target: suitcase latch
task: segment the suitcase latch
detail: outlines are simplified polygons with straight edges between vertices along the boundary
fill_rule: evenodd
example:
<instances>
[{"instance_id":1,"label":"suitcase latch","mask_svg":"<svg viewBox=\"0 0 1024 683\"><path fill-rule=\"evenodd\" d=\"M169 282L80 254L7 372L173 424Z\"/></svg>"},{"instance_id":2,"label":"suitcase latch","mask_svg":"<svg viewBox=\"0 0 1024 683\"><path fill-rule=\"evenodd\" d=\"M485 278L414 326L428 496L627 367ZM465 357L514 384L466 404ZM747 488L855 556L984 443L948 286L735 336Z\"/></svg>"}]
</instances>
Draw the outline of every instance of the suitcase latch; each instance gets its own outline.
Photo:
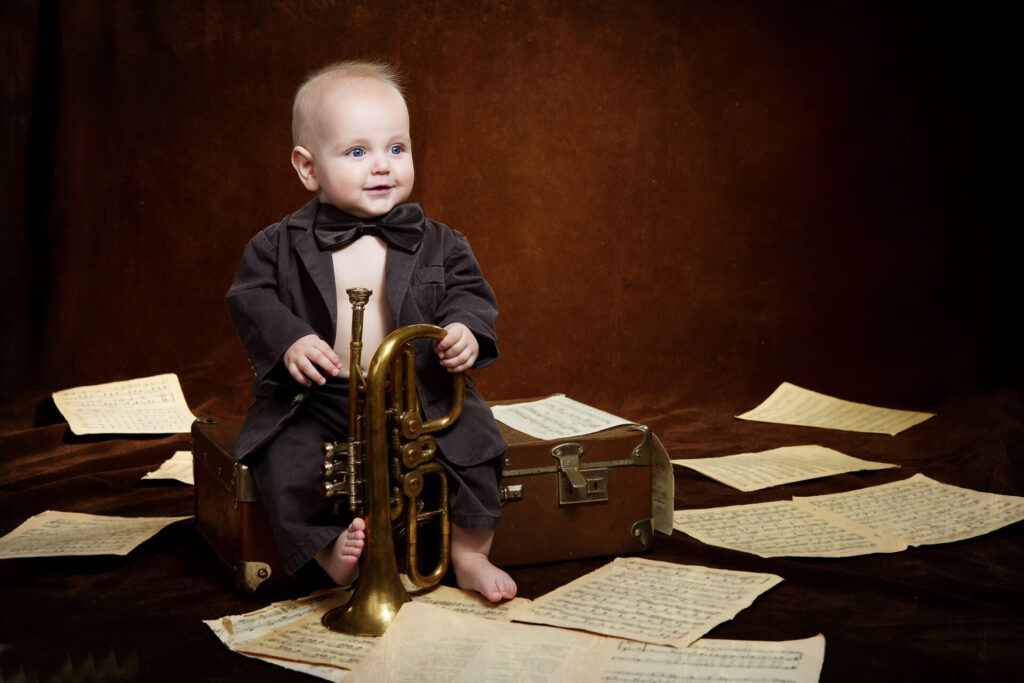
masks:
<instances>
[{"instance_id":1,"label":"suitcase latch","mask_svg":"<svg viewBox=\"0 0 1024 683\"><path fill-rule=\"evenodd\" d=\"M559 504L569 504L608 501L608 468L580 469L580 460L585 454L585 447L579 442L568 442L554 447L551 452L552 456L558 460Z\"/></svg>"}]
</instances>

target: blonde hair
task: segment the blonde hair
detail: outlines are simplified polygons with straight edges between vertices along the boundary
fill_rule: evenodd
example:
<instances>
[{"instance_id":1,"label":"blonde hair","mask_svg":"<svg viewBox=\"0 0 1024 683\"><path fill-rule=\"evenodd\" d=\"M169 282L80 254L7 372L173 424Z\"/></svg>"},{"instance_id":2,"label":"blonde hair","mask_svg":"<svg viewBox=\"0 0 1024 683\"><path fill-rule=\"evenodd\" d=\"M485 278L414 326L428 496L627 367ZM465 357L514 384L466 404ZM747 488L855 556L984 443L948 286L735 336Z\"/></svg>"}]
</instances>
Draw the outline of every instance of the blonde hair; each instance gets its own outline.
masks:
<instances>
[{"instance_id":1,"label":"blonde hair","mask_svg":"<svg viewBox=\"0 0 1024 683\"><path fill-rule=\"evenodd\" d=\"M324 94L332 87L347 79L373 79L391 86L404 98L400 74L391 66L382 62L355 60L350 60L333 63L310 74L297 90L294 98L292 112L292 125L293 145L302 145L306 143L309 130L318 123L318 117Z\"/></svg>"}]
</instances>

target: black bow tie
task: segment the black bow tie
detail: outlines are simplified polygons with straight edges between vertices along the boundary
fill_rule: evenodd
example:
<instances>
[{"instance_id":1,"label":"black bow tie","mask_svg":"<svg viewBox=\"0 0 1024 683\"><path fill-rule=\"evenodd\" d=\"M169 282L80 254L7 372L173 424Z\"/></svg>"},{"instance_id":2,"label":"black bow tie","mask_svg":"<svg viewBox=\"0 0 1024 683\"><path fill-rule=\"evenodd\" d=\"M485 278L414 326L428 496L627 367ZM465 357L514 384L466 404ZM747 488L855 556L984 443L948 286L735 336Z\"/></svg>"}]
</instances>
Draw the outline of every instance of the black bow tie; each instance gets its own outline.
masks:
<instances>
[{"instance_id":1,"label":"black bow tie","mask_svg":"<svg viewBox=\"0 0 1024 683\"><path fill-rule=\"evenodd\" d=\"M422 239L424 216L422 206L418 203L399 204L385 215L369 219L363 219L349 214L329 204L320 203L313 226L315 240L321 250L332 250L344 246L364 235L374 235L386 241L389 245L411 253L416 251Z\"/></svg>"}]
</instances>

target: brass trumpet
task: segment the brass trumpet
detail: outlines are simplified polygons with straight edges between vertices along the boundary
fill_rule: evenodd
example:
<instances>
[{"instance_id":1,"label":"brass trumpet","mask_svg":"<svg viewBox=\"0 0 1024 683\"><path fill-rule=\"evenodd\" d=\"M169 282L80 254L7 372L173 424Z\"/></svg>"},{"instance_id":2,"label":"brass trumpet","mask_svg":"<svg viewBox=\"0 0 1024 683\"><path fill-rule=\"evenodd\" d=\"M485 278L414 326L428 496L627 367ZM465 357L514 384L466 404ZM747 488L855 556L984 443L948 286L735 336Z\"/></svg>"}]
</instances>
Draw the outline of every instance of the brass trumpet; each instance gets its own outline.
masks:
<instances>
[{"instance_id":1,"label":"brass trumpet","mask_svg":"<svg viewBox=\"0 0 1024 683\"><path fill-rule=\"evenodd\" d=\"M326 613L321 621L332 630L358 635L382 635L401 606L410 599L399 577L392 529L404 527L406 538L406 570L410 581L426 589L439 583L448 568L450 551L450 529L447 479L441 465L433 460L437 443L431 434L451 426L463 411L465 389L463 373L453 373L453 395L449 412L439 419L424 422L415 381L415 351L411 342L419 338L441 340L447 333L437 325L419 324L403 327L388 334L374 354L364 377L361 368L363 313L372 291L356 287L347 291L353 309L349 382L349 431L347 441L323 443L323 493L329 497L347 498L349 512L366 520L366 540L360 560L359 575L349 602ZM440 527L439 559L431 571L421 574L418 554L419 525L435 519ZM438 508L425 511L421 497L428 475L437 477L440 492ZM334 504L338 512L341 500Z\"/></svg>"}]
</instances>

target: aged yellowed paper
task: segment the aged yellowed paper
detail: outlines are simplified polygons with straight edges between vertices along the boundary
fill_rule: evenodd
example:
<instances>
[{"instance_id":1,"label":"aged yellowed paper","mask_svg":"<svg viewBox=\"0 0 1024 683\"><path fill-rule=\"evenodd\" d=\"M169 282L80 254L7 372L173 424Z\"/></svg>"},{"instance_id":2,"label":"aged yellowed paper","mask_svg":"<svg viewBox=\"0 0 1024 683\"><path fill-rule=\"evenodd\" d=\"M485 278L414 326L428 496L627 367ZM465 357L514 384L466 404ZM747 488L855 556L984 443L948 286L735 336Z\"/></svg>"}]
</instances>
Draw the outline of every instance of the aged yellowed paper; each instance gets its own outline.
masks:
<instances>
[{"instance_id":1,"label":"aged yellowed paper","mask_svg":"<svg viewBox=\"0 0 1024 683\"><path fill-rule=\"evenodd\" d=\"M794 499L874 529L878 532L903 539L907 544L915 546L954 542L982 535L1024 519L1024 497L981 492L938 482L922 474L917 474L908 479L842 493Z\"/></svg>"},{"instance_id":2,"label":"aged yellowed paper","mask_svg":"<svg viewBox=\"0 0 1024 683\"><path fill-rule=\"evenodd\" d=\"M428 682L503 683L510 681L587 683L591 681L672 682L814 683L819 677L824 655L824 639L821 635L796 641L772 642L701 639L685 650L529 624L489 621L420 603L405 605L375 648L352 671L347 680L362 682L388 681L414 683Z\"/></svg>"},{"instance_id":3,"label":"aged yellowed paper","mask_svg":"<svg viewBox=\"0 0 1024 683\"><path fill-rule=\"evenodd\" d=\"M708 477L739 490L748 492L785 484L860 470L875 470L897 467L897 465L859 459L820 445L799 445L782 447L764 451L706 458L674 459L673 463L695 470Z\"/></svg>"},{"instance_id":4,"label":"aged yellowed paper","mask_svg":"<svg viewBox=\"0 0 1024 683\"><path fill-rule=\"evenodd\" d=\"M686 647L716 626L729 620L752 603L761 594L782 581L781 577L770 574L717 569L630 557L620 558L523 606L510 610L513 620L588 631L594 633L677 647Z\"/></svg>"},{"instance_id":5,"label":"aged yellowed paper","mask_svg":"<svg viewBox=\"0 0 1024 683\"><path fill-rule=\"evenodd\" d=\"M883 408L839 399L805 389L784 381L765 401L752 410L737 416L740 419L765 422L862 432L894 435L935 416L931 413Z\"/></svg>"},{"instance_id":6,"label":"aged yellowed paper","mask_svg":"<svg viewBox=\"0 0 1024 683\"><path fill-rule=\"evenodd\" d=\"M65 389L52 394L55 404L67 421L72 432L79 435L94 434L127 434L188 433L195 418L188 408L176 374L164 374L144 378Z\"/></svg>"},{"instance_id":7,"label":"aged yellowed paper","mask_svg":"<svg viewBox=\"0 0 1024 683\"><path fill-rule=\"evenodd\" d=\"M809 505L786 500L765 503L675 511L675 528L707 544L747 552L763 557L795 556L836 558L876 553L897 552L907 548L902 540L888 537L874 530Z\"/></svg>"},{"instance_id":8,"label":"aged yellowed paper","mask_svg":"<svg viewBox=\"0 0 1024 683\"><path fill-rule=\"evenodd\" d=\"M246 614L226 616L219 619L203 621L225 646L239 654L330 681L340 681L345 677L346 669L248 654L239 648L252 641L298 620L314 612L322 614L328 609L346 601L349 595L347 587L318 592L301 599L276 602L266 607Z\"/></svg>"},{"instance_id":9,"label":"aged yellowed paper","mask_svg":"<svg viewBox=\"0 0 1024 683\"><path fill-rule=\"evenodd\" d=\"M0 559L28 557L81 556L90 555L125 555L168 525L191 517L123 517L54 511L50 510L32 517L0 539Z\"/></svg>"},{"instance_id":10,"label":"aged yellowed paper","mask_svg":"<svg viewBox=\"0 0 1024 683\"><path fill-rule=\"evenodd\" d=\"M512 404L492 406L492 412L497 420L521 432L542 440L554 440L589 434L620 425L634 424L630 421L561 395L554 395L543 399Z\"/></svg>"},{"instance_id":11,"label":"aged yellowed paper","mask_svg":"<svg viewBox=\"0 0 1024 683\"><path fill-rule=\"evenodd\" d=\"M659 683L728 683L813 683L819 680L825 652L825 637L820 634L809 638L786 641L745 641L702 638L688 648L680 649L623 640L611 640L616 645L601 662L600 680L604 682Z\"/></svg>"},{"instance_id":12,"label":"aged yellowed paper","mask_svg":"<svg viewBox=\"0 0 1024 683\"><path fill-rule=\"evenodd\" d=\"M899 552L910 546L953 542L979 536L1024 519L1024 497L986 493L940 483L920 473L905 480L841 493L767 503L674 511L675 528L706 543L752 553L760 556L841 557L883 552Z\"/></svg>"},{"instance_id":13,"label":"aged yellowed paper","mask_svg":"<svg viewBox=\"0 0 1024 683\"><path fill-rule=\"evenodd\" d=\"M193 457L191 451L176 451L171 458L161 464L159 468L144 475L142 479L153 480L168 479L182 482L194 486Z\"/></svg>"},{"instance_id":14,"label":"aged yellowed paper","mask_svg":"<svg viewBox=\"0 0 1024 683\"><path fill-rule=\"evenodd\" d=\"M220 621L230 620L235 637L233 643L227 646L239 653L263 659L271 663L295 662L308 666L337 670L350 668L362 659L377 641L377 637L353 636L332 631L323 626L321 619L327 611L344 603L348 598L348 593L337 590L298 601L286 601L240 617L226 617ZM495 605L478 594L440 585L432 591L411 594L413 601L434 605L455 613L468 614L492 620L508 620L508 613L513 606L530 602L521 598ZM244 638L238 635L242 628L239 624L244 624ZM415 588L402 578L408 590Z\"/></svg>"},{"instance_id":15,"label":"aged yellowed paper","mask_svg":"<svg viewBox=\"0 0 1024 683\"><path fill-rule=\"evenodd\" d=\"M671 536L673 529L673 516L675 492L675 480L668 454L664 446L655 434L651 431L649 435L653 442L652 471L652 524L656 532Z\"/></svg>"},{"instance_id":16,"label":"aged yellowed paper","mask_svg":"<svg viewBox=\"0 0 1024 683\"><path fill-rule=\"evenodd\" d=\"M370 683L382 681L427 683L456 681L478 683L492 681L555 682L596 680L595 657L580 656L602 646L603 638L583 633L485 619L471 615L455 613L433 605L414 602L404 605L376 647L351 672L346 680Z\"/></svg>"}]
</instances>

